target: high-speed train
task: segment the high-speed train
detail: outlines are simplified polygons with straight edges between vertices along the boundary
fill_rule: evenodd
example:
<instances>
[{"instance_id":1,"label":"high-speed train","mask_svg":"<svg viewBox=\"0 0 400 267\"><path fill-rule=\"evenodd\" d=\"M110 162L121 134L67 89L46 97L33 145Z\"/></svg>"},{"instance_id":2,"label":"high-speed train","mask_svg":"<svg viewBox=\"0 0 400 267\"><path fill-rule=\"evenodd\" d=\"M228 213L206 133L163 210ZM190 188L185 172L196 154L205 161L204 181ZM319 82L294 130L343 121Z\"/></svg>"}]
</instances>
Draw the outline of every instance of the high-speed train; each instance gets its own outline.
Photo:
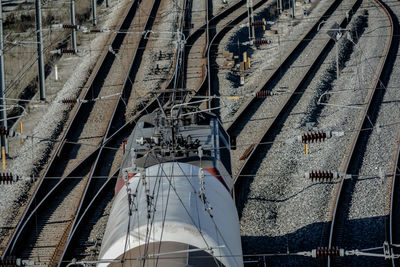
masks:
<instances>
[{"instance_id":1,"label":"high-speed train","mask_svg":"<svg viewBox=\"0 0 400 267\"><path fill-rule=\"evenodd\" d=\"M124 157L115 188L115 197L102 243L98 266L162 266L166 267L201 266L243 266L243 261L238 216L233 197L233 181L231 175L231 162L229 137L214 114L200 111L193 107L177 105L168 111L160 109L141 118L127 141Z\"/></svg>"}]
</instances>

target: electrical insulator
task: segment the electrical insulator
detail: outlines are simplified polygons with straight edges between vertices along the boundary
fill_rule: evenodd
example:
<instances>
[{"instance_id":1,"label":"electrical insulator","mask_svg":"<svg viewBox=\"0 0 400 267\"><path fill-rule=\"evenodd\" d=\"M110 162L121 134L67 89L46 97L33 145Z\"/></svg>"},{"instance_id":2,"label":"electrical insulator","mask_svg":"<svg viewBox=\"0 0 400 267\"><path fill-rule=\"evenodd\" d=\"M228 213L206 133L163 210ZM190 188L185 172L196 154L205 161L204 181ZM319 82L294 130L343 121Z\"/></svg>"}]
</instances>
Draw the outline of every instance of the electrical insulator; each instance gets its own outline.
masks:
<instances>
[{"instance_id":1,"label":"electrical insulator","mask_svg":"<svg viewBox=\"0 0 400 267\"><path fill-rule=\"evenodd\" d=\"M74 54L77 52L75 50L71 49L61 49L61 54Z\"/></svg>"},{"instance_id":2,"label":"electrical insulator","mask_svg":"<svg viewBox=\"0 0 400 267\"><path fill-rule=\"evenodd\" d=\"M327 135L325 132L321 132L319 131L317 132L310 132L302 135L301 139L304 144L312 142L312 144L315 140L315 142L320 141L320 142L325 141L326 137L327 139Z\"/></svg>"},{"instance_id":3,"label":"electrical insulator","mask_svg":"<svg viewBox=\"0 0 400 267\"><path fill-rule=\"evenodd\" d=\"M74 98L67 98L60 100L57 102L64 104L73 104L79 102L78 99Z\"/></svg>"},{"instance_id":4,"label":"electrical insulator","mask_svg":"<svg viewBox=\"0 0 400 267\"><path fill-rule=\"evenodd\" d=\"M265 98L272 95L271 91L260 91L256 93L255 96L257 98Z\"/></svg>"},{"instance_id":5,"label":"electrical insulator","mask_svg":"<svg viewBox=\"0 0 400 267\"><path fill-rule=\"evenodd\" d=\"M0 173L0 183L5 184L12 184L12 183L17 181L19 178L19 177L15 175L15 176L10 173Z\"/></svg>"},{"instance_id":6,"label":"electrical insulator","mask_svg":"<svg viewBox=\"0 0 400 267\"><path fill-rule=\"evenodd\" d=\"M316 258L326 258L329 256L333 257L337 257L342 256L343 253L342 250L337 247L330 248L326 247L318 247L317 249L313 250L313 256L314 254Z\"/></svg>"},{"instance_id":7,"label":"electrical insulator","mask_svg":"<svg viewBox=\"0 0 400 267\"><path fill-rule=\"evenodd\" d=\"M64 25L63 23L62 28L69 29L77 29L78 28L77 25L65 24Z\"/></svg>"},{"instance_id":8,"label":"electrical insulator","mask_svg":"<svg viewBox=\"0 0 400 267\"><path fill-rule=\"evenodd\" d=\"M251 22L251 26L265 26L265 22L263 21L256 21L252 23Z\"/></svg>"},{"instance_id":9,"label":"electrical insulator","mask_svg":"<svg viewBox=\"0 0 400 267\"><path fill-rule=\"evenodd\" d=\"M49 52L52 54L60 54L58 55L67 54L76 54L77 51L76 51L72 49L56 49L58 50L53 50Z\"/></svg>"},{"instance_id":10,"label":"electrical insulator","mask_svg":"<svg viewBox=\"0 0 400 267\"><path fill-rule=\"evenodd\" d=\"M253 41L253 44L256 45L269 44L270 42L270 40L262 39L257 39Z\"/></svg>"},{"instance_id":11,"label":"electrical insulator","mask_svg":"<svg viewBox=\"0 0 400 267\"><path fill-rule=\"evenodd\" d=\"M313 181L315 180L319 181L323 180L328 181L330 181L335 178L336 179L338 178L338 174L335 172L327 171L323 171L319 170L317 171L312 171L308 173L305 174L305 177L310 179Z\"/></svg>"},{"instance_id":12,"label":"electrical insulator","mask_svg":"<svg viewBox=\"0 0 400 267\"><path fill-rule=\"evenodd\" d=\"M3 136L8 136L9 134L9 129L5 128L7 127L2 126L1 128L0 126L0 135Z\"/></svg>"},{"instance_id":13,"label":"electrical insulator","mask_svg":"<svg viewBox=\"0 0 400 267\"><path fill-rule=\"evenodd\" d=\"M13 266L17 266L17 260L15 256L7 256L9 257L5 257L5 259L0 259L0 266L11 266L9 267Z\"/></svg>"}]
</instances>

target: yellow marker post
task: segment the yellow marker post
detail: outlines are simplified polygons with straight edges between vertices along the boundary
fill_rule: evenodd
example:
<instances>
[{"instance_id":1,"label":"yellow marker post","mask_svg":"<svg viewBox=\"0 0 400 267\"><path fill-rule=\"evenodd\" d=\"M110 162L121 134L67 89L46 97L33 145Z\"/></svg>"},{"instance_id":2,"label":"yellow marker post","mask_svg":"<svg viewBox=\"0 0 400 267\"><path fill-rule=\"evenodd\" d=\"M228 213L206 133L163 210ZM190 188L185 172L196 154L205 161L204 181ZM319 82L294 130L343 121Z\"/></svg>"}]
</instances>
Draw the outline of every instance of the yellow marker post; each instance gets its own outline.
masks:
<instances>
[{"instance_id":1,"label":"yellow marker post","mask_svg":"<svg viewBox=\"0 0 400 267\"><path fill-rule=\"evenodd\" d=\"M265 24L265 18L262 19L263 25L263 27L262 25L264 32L266 29L266 25L265 27L266 22Z\"/></svg>"},{"instance_id":2,"label":"yellow marker post","mask_svg":"<svg viewBox=\"0 0 400 267\"><path fill-rule=\"evenodd\" d=\"M250 62L251 58L249 57L248 56L247 65L247 69L250 69Z\"/></svg>"},{"instance_id":3,"label":"yellow marker post","mask_svg":"<svg viewBox=\"0 0 400 267\"><path fill-rule=\"evenodd\" d=\"M306 142L305 145L304 152L307 156L309 153L308 149L308 145Z\"/></svg>"},{"instance_id":4,"label":"yellow marker post","mask_svg":"<svg viewBox=\"0 0 400 267\"><path fill-rule=\"evenodd\" d=\"M227 99L230 100L238 100L241 98L238 96L228 96Z\"/></svg>"},{"instance_id":5,"label":"yellow marker post","mask_svg":"<svg viewBox=\"0 0 400 267\"><path fill-rule=\"evenodd\" d=\"M3 170L6 170L6 158L5 151L5 147L2 147L2 158Z\"/></svg>"},{"instance_id":6,"label":"yellow marker post","mask_svg":"<svg viewBox=\"0 0 400 267\"><path fill-rule=\"evenodd\" d=\"M20 134L23 134L23 127L22 122L19 122L19 128ZM20 141L21 144L25 141L21 138Z\"/></svg>"},{"instance_id":7,"label":"yellow marker post","mask_svg":"<svg viewBox=\"0 0 400 267\"><path fill-rule=\"evenodd\" d=\"M247 59L247 52L246 50L243 54L243 60L246 65Z\"/></svg>"}]
</instances>

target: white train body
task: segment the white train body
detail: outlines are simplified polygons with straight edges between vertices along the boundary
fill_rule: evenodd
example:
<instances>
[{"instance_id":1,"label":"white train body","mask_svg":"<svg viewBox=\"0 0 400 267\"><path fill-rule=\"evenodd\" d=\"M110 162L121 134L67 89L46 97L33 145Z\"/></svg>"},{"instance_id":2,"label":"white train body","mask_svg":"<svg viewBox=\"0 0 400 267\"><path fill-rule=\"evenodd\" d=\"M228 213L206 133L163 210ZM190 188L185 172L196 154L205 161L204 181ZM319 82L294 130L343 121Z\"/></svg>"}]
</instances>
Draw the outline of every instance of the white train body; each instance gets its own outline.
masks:
<instances>
[{"instance_id":1,"label":"white train body","mask_svg":"<svg viewBox=\"0 0 400 267\"><path fill-rule=\"evenodd\" d=\"M200 125L191 123L174 128L182 135L174 145L174 153L158 150L160 142L149 137L160 137L158 123L152 123L155 117L143 118L155 127L146 127L146 122L137 125L129 140L127 152L122 167L123 171L116 186L116 195L103 240L99 258L102 263L97 266L123 266L163 266L167 267L194 266L243 266L241 242L238 216L232 195L233 183L230 174L230 158L222 157L221 150L214 148L223 146L229 151L229 142L218 121L214 116L207 114L207 124ZM143 149L147 146L139 136L153 140L147 147L152 149ZM176 153L176 147L180 147L184 154ZM164 132L161 138L169 138ZM189 136L186 141L182 141L185 136ZM162 153L163 157L158 158Z\"/></svg>"}]
</instances>

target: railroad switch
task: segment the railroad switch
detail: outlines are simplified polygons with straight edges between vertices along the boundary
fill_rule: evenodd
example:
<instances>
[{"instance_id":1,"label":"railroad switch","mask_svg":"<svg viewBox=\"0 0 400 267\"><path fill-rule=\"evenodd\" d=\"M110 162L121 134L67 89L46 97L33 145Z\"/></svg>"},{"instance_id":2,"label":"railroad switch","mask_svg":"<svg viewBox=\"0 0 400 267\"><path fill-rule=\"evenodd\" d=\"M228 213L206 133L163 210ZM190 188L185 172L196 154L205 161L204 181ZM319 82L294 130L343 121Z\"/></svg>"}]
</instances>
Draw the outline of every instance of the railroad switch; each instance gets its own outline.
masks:
<instances>
[{"instance_id":1,"label":"railroad switch","mask_svg":"<svg viewBox=\"0 0 400 267\"><path fill-rule=\"evenodd\" d=\"M334 179L338 179L339 178L339 174L336 172L327 171L315 170L317 171L313 171L305 173L304 177L310 179L311 179L311 181L317 180L315 181L330 181Z\"/></svg>"}]
</instances>

